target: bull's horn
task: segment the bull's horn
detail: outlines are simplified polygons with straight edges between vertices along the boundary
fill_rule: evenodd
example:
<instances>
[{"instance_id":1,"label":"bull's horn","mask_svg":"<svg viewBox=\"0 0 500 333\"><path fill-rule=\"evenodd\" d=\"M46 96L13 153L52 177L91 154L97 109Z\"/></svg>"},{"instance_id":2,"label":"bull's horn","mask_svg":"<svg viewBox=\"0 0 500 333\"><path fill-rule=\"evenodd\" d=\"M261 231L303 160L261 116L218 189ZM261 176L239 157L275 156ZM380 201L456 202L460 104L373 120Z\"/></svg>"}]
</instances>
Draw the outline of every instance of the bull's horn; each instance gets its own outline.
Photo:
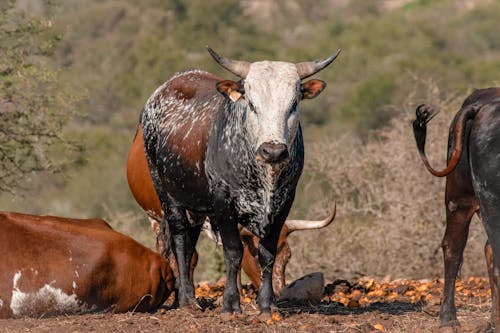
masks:
<instances>
[{"instance_id":1,"label":"bull's horn","mask_svg":"<svg viewBox=\"0 0 500 333\"><path fill-rule=\"evenodd\" d=\"M308 62L304 62L296 64L297 71L300 79L303 79L313 75L320 71L326 67L336 59L340 53L340 48L337 52L322 60L317 60Z\"/></svg>"},{"instance_id":2,"label":"bull's horn","mask_svg":"<svg viewBox=\"0 0 500 333\"><path fill-rule=\"evenodd\" d=\"M248 73L249 69L250 63L245 61L232 60L227 58L222 57L207 45L206 47L211 56L215 59L214 60L227 70L243 79L245 79Z\"/></svg>"},{"instance_id":3,"label":"bull's horn","mask_svg":"<svg viewBox=\"0 0 500 333\"><path fill-rule=\"evenodd\" d=\"M322 220L286 220L285 224L288 228L288 234L294 231L299 230L303 230L318 229L323 228L329 225L334 220L336 213L336 202L334 202L333 211L328 217Z\"/></svg>"}]
</instances>

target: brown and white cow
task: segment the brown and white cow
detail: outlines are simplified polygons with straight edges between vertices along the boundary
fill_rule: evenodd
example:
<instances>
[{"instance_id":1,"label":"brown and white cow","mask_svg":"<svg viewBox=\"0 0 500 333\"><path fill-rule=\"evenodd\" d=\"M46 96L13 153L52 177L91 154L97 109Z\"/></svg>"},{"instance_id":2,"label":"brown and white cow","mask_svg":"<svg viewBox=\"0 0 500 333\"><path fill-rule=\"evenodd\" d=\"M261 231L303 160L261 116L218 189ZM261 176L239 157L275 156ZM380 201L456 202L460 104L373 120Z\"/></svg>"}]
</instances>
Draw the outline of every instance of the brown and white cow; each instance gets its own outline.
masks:
<instances>
[{"instance_id":1,"label":"brown and white cow","mask_svg":"<svg viewBox=\"0 0 500 333\"><path fill-rule=\"evenodd\" d=\"M446 229L442 244L444 259L445 279L442 303L440 313L440 322L442 327L458 326L454 296L456 278L463 260L463 253L467 240L470 222L475 213L480 215L488 237L485 251L492 293L493 305L492 317L495 324L495 332L500 333L500 298L498 293L500 285L500 88L476 89L464 102L452 121L449 131L447 165L443 170L436 170L430 165L425 153L427 123L438 113L427 105L420 105L417 109L413 128L418 150L426 168L435 176L446 177L445 199L446 217Z\"/></svg>"},{"instance_id":2,"label":"brown and white cow","mask_svg":"<svg viewBox=\"0 0 500 333\"><path fill-rule=\"evenodd\" d=\"M156 236L157 249L162 253L169 258L172 268L177 276L177 270L175 258L171 253L164 253L163 244L160 231L160 225L163 214L160 202L156 194L149 171L145 154L142 136L142 128L139 124L130 149L127 161L127 178L130 190L137 202L146 213ZM285 269L291 256L291 251L286 238L293 232L299 230L308 230L324 228L330 224L335 218L335 204L332 212L327 218L318 221L300 220L287 220L281 231L279 238L276 258L273 270L273 288L275 295L279 296L282 288L286 285ZM258 261L258 249L259 239L246 229L240 227L240 235L243 242L244 249L241 267L249 278L252 285L256 288L260 288L260 275L261 273ZM191 261L190 272L190 276L192 280L193 273L198 257L196 250ZM212 232L207 232L210 237L214 238ZM204 226L211 226L207 221Z\"/></svg>"},{"instance_id":3,"label":"brown and white cow","mask_svg":"<svg viewBox=\"0 0 500 333\"><path fill-rule=\"evenodd\" d=\"M100 219L74 219L49 216L40 216L9 212L0 212L0 312L0 318L24 317L29 316L36 317L67 314L75 314L99 311L123 312L132 311L153 311L163 304L173 289L174 277L166 259L157 253L146 248L131 238L113 230L106 222Z\"/></svg>"}]
</instances>

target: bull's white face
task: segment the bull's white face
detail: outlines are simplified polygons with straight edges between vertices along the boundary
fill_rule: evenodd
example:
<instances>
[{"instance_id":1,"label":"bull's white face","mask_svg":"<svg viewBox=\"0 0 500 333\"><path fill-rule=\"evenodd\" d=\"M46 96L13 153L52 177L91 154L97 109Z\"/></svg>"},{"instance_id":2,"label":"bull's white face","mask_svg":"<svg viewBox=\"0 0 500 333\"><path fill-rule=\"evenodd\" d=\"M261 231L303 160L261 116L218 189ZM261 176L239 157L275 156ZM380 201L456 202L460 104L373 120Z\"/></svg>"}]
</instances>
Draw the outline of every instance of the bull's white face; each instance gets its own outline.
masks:
<instances>
[{"instance_id":1,"label":"bull's white face","mask_svg":"<svg viewBox=\"0 0 500 333\"><path fill-rule=\"evenodd\" d=\"M263 143L284 144L289 150L295 138L299 124L299 118L297 106L301 98L300 85L300 79L295 64L283 62L266 61L256 62L251 64L247 75L244 82L245 99L248 104L248 109L246 115L247 128L250 136L250 139L256 152Z\"/></svg>"}]
</instances>

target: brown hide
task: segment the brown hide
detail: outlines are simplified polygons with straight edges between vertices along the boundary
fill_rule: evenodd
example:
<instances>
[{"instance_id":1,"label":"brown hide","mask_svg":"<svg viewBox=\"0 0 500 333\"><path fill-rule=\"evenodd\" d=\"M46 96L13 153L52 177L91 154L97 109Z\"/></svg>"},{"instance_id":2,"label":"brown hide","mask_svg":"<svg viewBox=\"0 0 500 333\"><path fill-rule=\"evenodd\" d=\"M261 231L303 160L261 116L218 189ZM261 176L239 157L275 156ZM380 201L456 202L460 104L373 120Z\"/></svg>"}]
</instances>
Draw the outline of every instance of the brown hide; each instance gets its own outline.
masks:
<instances>
[{"instance_id":1,"label":"brown hide","mask_svg":"<svg viewBox=\"0 0 500 333\"><path fill-rule=\"evenodd\" d=\"M146 248L131 238L113 230L105 221L98 219L73 219L49 216L39 216L7 212L0 212L0 253L2 257L0 264L0 318L32 316L36 317L97 311L125 312L130 311L151 311L161 306L173 289L173 274L166 260L160 255Z\"/></svg>"},{"instance_id":2,"label":"brown hide","mask_svg":"<svg viewBox=\"0 0 500 333\"><path fill-rule=\"evenodd\" d=\"M273 289L276 296L280 296L281 290L286 286L285 273L286 266L291 256L291 251L286 239L289 233L288 228L285 223L280 233L276 257L273 269ZM244 253L241 265L242 268L248 276L253 286L258 289L260 286L261 278L260 280L261 272L258 260L258 250L259 240L257 237L248 235L242 235L242 239L244 247Z\"/></svg>"},{"instance_id":3,"label":"brown hide","mask_svg":"<svg viewBox=\"0 0 500 333\"><path fill-rule=\"evenodd\" d=\"M128 156L127 165L127 178L130 189L134 197L138 203L148 215L149 218L155 220L151 222L157 238L157 248L161 253L162 245L159 239L159 228L158 224L163 214L160 203L153 185L148 166L144 150L144 146L142 136L142 127L139 125ZM241 267L249 277L251 282L256 288L260 288L260 267L257 258L257 251L259 240L256 236L242 236L244 250ZM281 232L279 240L277 253L273 271L273 288L277 296L285 284L285 268L291 255L290 249L286 241L288 232L285 225ZM193 272L197 258L197 253L194 254L190 269L190 276L192 280ZM171 267L176 271L177 267ZM173 254L169 256L173 259Z\"/></svg>"},{"instance_id":4,"label":"brown hide","mask_svg":"<svg viewBox=\"0 0 500 333\"><path fill-rule=\"evenodd\" d=\"M163 212L150 175L146 157L144 150L144 146L142 136L142 129L140 125L136 132L127 160L127 180L132 194L137 202L147 214L156 237L156 247L158 251L168 259L175 276L178 276L178 270L175 257L172 252L166 253L161 239L160 230L160 223L163 216ZM190 267L190 279L192 280L198 257L197 251L195 249Z\"/></svg>"}]
</instances>

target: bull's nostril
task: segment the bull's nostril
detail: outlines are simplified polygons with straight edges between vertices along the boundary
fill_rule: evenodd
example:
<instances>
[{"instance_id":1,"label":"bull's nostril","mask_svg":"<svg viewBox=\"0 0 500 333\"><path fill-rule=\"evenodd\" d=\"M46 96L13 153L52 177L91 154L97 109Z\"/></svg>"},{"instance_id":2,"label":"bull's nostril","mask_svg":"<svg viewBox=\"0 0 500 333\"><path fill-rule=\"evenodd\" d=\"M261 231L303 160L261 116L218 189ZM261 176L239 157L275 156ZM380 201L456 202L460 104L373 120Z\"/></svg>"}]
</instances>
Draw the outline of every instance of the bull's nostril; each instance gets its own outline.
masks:
<instances>
[{"instance_id":1,"label":"bull's nostril","mask_svg":"<svg viewBox=\"0 0 500 333\"><path fill-rule=\"evenodd\" d=\"M257 158L265 162L270 163L276 163L284 161L288 156L288 152L287 148L285 144L268 143L266 142L261 145L258 150L257 154Z\"/></svg>"}]
</instances>

